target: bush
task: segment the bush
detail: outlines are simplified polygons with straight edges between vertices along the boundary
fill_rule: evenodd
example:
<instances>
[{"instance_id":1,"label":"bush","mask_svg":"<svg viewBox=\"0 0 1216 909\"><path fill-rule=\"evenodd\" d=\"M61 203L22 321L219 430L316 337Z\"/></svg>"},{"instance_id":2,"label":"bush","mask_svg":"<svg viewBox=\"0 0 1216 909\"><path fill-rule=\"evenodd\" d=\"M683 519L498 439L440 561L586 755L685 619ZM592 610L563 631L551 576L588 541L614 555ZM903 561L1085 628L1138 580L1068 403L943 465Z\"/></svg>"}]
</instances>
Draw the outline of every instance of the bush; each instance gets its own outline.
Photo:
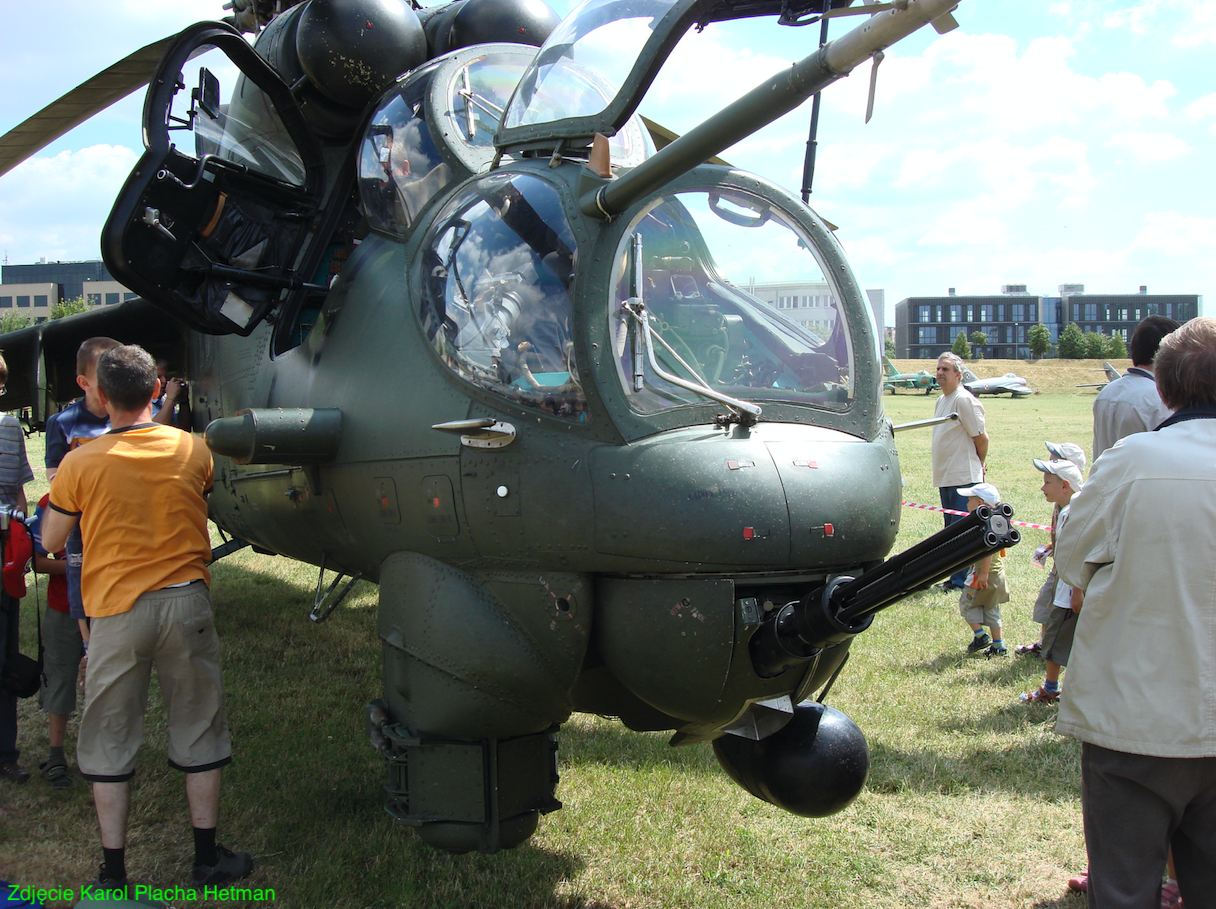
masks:
<instances>
[{"instance_id":1,"label":"bush","mask_svg":"<svg viewBox=\"0 0 1216 909\"><path fill-rule=\"evenodd\" d=\"M1109 338L1100 332L1086 332L1084 335L1084 357L1088 359L1101 359L1108 356Z\"/></svg>"},{"instance_id":2,"label":"bush","mask_svg":"<svg viewBox=\"0 0 1216 909\"><path fill-rule=\"evenodd\" d=\"M957 355L963 360L970 360L970 347L966 335L961 330L952 345L951 351Z\"/></svg>"},{"instance_id":3,"label":"bush","mask_svg":"<svg viewBox=\"0 0 1216 909\"><path fill-rule=\"evenodd\" d=\"M1040 324L1031 327L1027 334L1028 341L1031 353L1037 357L1042 357L1051 349L1050 332L1046 325Z\"/></svg>"},{"instance_id":4,"label":"bush","mask_svg":"<svg viewBox=\"0 0 1216 909\"><path fill-rule=\"evenodd\" d=\"M1080 359L1085 357L1085 339L1079 327L1074 323L1069 323L1060 334L1058 341L1058 352L1061 359Z\"/></svg>"}]
</instances>

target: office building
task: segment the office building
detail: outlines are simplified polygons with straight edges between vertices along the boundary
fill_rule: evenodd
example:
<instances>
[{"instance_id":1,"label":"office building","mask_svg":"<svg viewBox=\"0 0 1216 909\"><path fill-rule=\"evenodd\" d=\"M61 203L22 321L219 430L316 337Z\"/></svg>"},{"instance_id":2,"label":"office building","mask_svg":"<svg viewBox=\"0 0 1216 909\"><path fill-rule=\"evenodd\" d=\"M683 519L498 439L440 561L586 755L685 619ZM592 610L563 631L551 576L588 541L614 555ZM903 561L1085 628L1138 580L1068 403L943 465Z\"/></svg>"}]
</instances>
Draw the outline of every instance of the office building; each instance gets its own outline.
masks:
<instances>
[{"instance_id":1,"label":"office building","mask_svg":"<svg viewBox=\"0 0 1216 909\"><path fill-rule=\"evenodd\" d=\"M1083 284L1062 284L1056 296L1029 295L1025 285L1005 285L1000 294L958 296L952 287L945 296L905 298L896 305L895 345L897 356L908 359L933 359L949 349L961 331L969 338L976 330L987 336L987 343L977 348L985 359L1027 359L1031 357L1027 334L1036 323L1047 326L1053 347L1067 323L1075 322L1082 331L1100 332L1108 336L1121 335L1126 343L1138 322L1150 314L1160 314L1184 322L1198 315L1202 297L1196 294L1149 294L1145 285L1135 294L1086 294Z\"/></svg>"}]
</instances>

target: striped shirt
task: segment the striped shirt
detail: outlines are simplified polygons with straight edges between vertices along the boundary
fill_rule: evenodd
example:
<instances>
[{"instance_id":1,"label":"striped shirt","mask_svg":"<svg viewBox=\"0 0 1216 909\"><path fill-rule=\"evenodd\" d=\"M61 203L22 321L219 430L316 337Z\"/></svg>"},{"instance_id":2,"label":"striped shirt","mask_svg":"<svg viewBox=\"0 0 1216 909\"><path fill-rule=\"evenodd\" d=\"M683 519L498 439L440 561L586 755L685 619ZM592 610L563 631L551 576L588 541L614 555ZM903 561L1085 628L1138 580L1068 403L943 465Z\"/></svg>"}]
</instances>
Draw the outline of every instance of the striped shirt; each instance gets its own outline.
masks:
<instances>
[{"instance_id":1,"label":"striped shirt","mask_svg":"<svg viewBox=\"0 0 1216 909\"><path fill-rule=\"evenodd\" d=\"M18 419L11 414L2 414L0 418L0 503L7 505L15 504L22 487L35 479L27 459L24 433Z\"/></svg>"}]
</instances>

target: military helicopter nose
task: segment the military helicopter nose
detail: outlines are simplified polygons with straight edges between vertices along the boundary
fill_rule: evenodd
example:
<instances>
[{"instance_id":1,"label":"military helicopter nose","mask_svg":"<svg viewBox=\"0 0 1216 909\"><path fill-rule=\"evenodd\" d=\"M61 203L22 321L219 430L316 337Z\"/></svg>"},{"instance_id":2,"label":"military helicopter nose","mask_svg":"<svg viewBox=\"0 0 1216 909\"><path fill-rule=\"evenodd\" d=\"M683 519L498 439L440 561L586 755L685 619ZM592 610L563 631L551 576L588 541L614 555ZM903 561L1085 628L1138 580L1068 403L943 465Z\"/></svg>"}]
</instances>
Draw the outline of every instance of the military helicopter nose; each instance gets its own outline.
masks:
<instances>
[{"instance_id":1,"label":"military helicopter nose","mask_svg":"<svg viewBox=\"0 0 1216 909\"><path fill-rule=\"evenodd\" d=\"M674 431L624 447L605 447L592 452L590 472L594 490L596 550L609 555L696 564L705 570L757 567L792 570L861 564L882 557L891 547L898 524L895 502L899 480L888 438L868 443L851 435L819 427L760 423L749 431L724 431L701 428Z\"/></svg>"}]
</instances>

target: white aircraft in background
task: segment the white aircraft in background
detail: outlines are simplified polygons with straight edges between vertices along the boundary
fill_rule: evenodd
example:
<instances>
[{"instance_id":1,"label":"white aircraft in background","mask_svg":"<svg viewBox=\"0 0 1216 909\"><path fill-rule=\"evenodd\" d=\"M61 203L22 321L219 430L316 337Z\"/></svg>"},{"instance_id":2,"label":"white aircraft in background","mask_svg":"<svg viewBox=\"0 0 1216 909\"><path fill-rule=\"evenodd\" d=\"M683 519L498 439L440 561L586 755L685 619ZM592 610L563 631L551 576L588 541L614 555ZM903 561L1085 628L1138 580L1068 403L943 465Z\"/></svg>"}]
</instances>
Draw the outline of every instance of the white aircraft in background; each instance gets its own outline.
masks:
<instances>
[{"instance_id":1,"label":"white aircraft in background","mask_svg":"<svg viewBox=\"0 0 1216 909\"><path fill-rule=\"evenodd\" d=\"M1074 387L1081 388L1092 387L1097 388L1101 388L1121 377L1121 373L1108 362L1104 362L1103 367L1107 380L1105 383L1092 383L1080 384Z\"/></svg>"},{"instance_id":2,"label":"white aircraft in background","mask_svg":"<svg viewBox=\"0 0 1216 909\"><path fill-rule=\"evenodd\" d=\"M962 372L963 385L975 395L987 394L996 395L1007 393L1014 397L1020 397L1032 395L1034 390L1029 387L1025 378L1018 376L1013 373L1008 373L1003 376L982 379L978 377L968 368L964 366Z\"/></svg>"}]
</instances>

